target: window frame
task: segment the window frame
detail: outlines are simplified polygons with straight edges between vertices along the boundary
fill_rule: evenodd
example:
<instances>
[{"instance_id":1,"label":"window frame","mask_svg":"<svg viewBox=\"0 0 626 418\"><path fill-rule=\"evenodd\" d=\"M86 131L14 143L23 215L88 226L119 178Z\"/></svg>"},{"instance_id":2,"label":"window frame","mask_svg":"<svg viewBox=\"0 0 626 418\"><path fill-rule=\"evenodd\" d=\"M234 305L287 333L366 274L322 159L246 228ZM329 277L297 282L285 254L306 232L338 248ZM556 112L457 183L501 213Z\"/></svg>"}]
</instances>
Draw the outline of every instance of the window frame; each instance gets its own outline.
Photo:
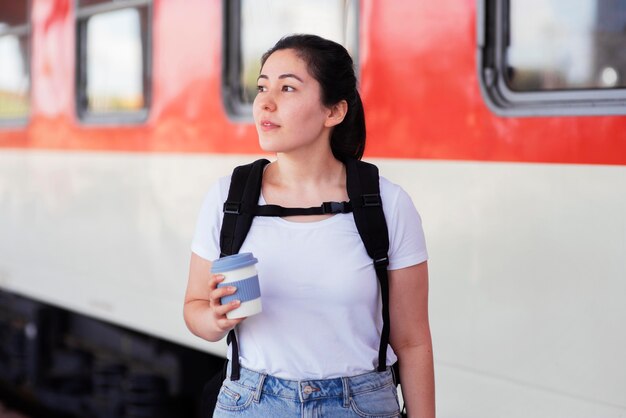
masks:
<instances>
[{"instance_id":1,"label":"window frame","mask_svg":"<svg viewBox=\"0 0 626 418\"><path fill-rule=\"evenodd\" d=\"M77 119L84 124L103 124L107 125L130 124L138 124L145 123L148 119L152 103L152 81L153 7L152 0L112 0L106 3L84 6L79 5L79 0L75 0L75 32L76 36L75 91L75 109ZM86 43L87 21L94 15L130 8L145 8L146 18L146 28L141 34L141 41L145 49L142 59L143 73L142 77L144 98L144 107L138 111L118 112L92 112L87 109L87 103L88 99L86 86L87 78L87 47Z\"/></svg>"},{"instance_id":2,"label":"window frame","mask_svg":"<svg viewBox=\"0 0 626 418\"><path fill-rule=\"evenodd\" d=\"M477 26L477 73L482 97L491 111L500 116L568 116L591 115L615 115L626 114L626 88L606 89L579 89L524 92L514 91L507 84L505 78L506 65L505 58L505 40L508 36L509 16L508 10L509 0L477 0L476 16Z\"/></svg>"},{"instance_id":3,"label":"window frame","mask_svg":"<svg viewBox=\"0 0 626 418\"><path fill-rule=\"evenodd\" d=\"M250 122L252 119L252 105L243 103L239 100L238 88L240 84L241 55L240 51L241 39L241 2L238 0L222 0L223 20L223 47L222 66L221 71L222 75L221 92L222 100L228 116L232 121L239 122Z\"/></svg>"},{"instance_id":4,"label":"window frame","mask_svg":"<svg viewBox=\"0 0 626 418\"><path fill-rule=\"evenodd\" d=\"M241 63L241 11L241 0L222 0L223 26L222 47L223 49L221 75L222 73L221 93L222 101L229 120L240 123L249 123L253 121L252 110L252 104L242 103L239 96ZM357 80L360 79L359 51L360 39L360 1L356 1L356 49L352 57Z\"/></svg>"},{"instance_id":5,"label":"window frame","mask_svg":"<svg viewBox=\"0 0 626 418\"><path fill-rule=\"evenodd\" d=\"M31 118L32 106L32 24L31 20L32 14L32 0L26 0L26 10L27 12L25 24L10 26L4 29L0 29L0 36L13 35L18 37L27 36L26 49L27 75L28 80L27 103L27 111L24 116L5 118L0 116L0 128L22 127L28 124Z\"/></svg>"}]
</instances>

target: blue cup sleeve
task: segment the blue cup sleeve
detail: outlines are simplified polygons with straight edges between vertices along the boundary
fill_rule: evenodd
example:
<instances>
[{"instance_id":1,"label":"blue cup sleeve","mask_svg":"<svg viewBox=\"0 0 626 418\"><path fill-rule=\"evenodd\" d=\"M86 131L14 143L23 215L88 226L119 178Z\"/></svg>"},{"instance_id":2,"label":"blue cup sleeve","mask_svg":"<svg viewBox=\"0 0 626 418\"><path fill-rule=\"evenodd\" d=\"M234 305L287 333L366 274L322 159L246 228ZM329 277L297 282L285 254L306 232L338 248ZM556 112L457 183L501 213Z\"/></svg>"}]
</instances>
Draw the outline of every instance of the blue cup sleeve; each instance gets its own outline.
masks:
<instances>
[{"instance_id":1,"label":"blue cup sleeve","mask_svg":"<svg viewBox=\"0 0 626 418\"><path fill-rule=\"evenodd\" d=\"M261 297L258 275L256 275L251 277L238 281L218 284L218 288L229 286L234 286L238 289L235 294L226 296L221 298L221 303L224 305L234 300L239 300L242 302L250 301Z\"/></svg>"}]
</instances>

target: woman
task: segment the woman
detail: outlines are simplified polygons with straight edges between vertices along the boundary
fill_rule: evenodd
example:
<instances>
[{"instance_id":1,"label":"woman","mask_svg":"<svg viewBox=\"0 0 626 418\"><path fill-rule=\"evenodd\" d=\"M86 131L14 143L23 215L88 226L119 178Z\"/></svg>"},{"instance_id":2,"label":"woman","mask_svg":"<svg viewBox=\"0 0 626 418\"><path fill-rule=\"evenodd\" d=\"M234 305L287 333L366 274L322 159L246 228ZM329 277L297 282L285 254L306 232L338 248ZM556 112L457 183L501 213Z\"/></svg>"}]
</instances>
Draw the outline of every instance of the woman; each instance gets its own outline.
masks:
<instances>
[{"instance_id":1,"label":"woman","mask_svg":"<svg viewBox=\"0 0 626 418\"><path fill-rule=\"evenodd\" d=\"M241 380L224 380L214 417L288 417L311 416L336 417L397 417L400 413L390 368L385 372L375 372L382 324L378 283L374 269L357 231L352 214L293 216L285 218L256 217L240 252L252 252L257 259L264 312L248 318L228 320L225 314L240 305L238 301L221 306L220 298L234 293L237 289L216 286L224 277L210 274L211 262L220 256L219 235L222 219L222 208L228 192L229 178L223 178L210 190L203 204L193 243L184 314L187 325L194 334L209 341L219 341L235 326L240 347ZM276 159L263 172L260 203L287 207L313 207L327 201L347 202L345 159L361 157L365 143L365 120L350 56L342 45L311 35L295 35L282 39L262 57L262 66L258 80L258 93L252 108L262 150L276 154ZM435 417L433 363L427 304L428 285L427 256L420 218L408 195L401 188L380 177L380 189L390 237L389 274L391 332L387 366L399 360L403 394L409 417L430 418Z\"/></svg>"}]
</instances>

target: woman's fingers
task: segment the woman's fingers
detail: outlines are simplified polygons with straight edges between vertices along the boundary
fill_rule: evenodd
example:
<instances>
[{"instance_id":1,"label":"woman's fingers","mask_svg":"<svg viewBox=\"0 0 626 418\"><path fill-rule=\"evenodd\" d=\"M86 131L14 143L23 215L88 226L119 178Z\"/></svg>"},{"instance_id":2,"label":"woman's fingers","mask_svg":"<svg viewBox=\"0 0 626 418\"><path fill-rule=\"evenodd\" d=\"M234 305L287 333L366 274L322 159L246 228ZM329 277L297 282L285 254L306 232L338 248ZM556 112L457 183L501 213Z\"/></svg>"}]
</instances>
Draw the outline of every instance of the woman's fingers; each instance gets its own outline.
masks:
<instances>
[{"instance_id":1,"label":"woman's fingers","mask_svg":"<svg viewBox=\"0 0 626 418\"><path fill-rule=\"evenodd\" d=\"M217 306L221 305L220 299L225 296L231 295L236 292L236 288L232 286L225 286L218 288L218 284L224 280L224 276L220 275L212 275L209 281L209 300L212 306Z\"/></svg>"},{"instance_id":2,"label":"woman's fingers","mask_svg":"<svg viewBox=\"0 0 626 418\"><path fill-rule=\"evenodd\" d=\"M226 315L229 312L239 307L240 305L240 301L236 300L223 305L215 306L212 308L214 313L217 317L216 321L219 328L221 328L224 332L232 329L238 324L244 320L245 318L228 319Z\"/></svg>"},{"instance_id":3,"label":"woman's fingers","mask_svg":"<svg viewBox=\"0 0 626 418\"><path fill-rule=\"evenodd\" d=\"M232 295L236 292L236 288L232 286L223 286L225 287L218 288L210 292L209 296L209 300L211 301L212 306L221 306L221 298L227 296Z\"/></svg>"},{"instance_id":4,"label":"woman's fingers","mask_svg":"<svg viewBox=\"0 0 626 418\"><path fill-rule=\"evenodd\" d=\"M218 315L219 316L224 316L229 312L239 307L240 305L240 301L236 300L235 300L223 305L214 305L213 309L214 313Z\"/></svg>"},{"instance_id":5,"label":"woman's fingers","mask_svg":"<svg viewBox=\"0 0 626 418\"><path fill-rule=\"evenodd\" d=\"M247 318L244 318L246 317L242 318L232 319L226 319L218 320L218 324L222 329L227 330L233 329L233 328Z\"/></svg>"},{"instance_id":6,"label":"woman's fingers","mask_svg":"<svg viewBox=\"0 0 626 418\"><path fill-rule=\"evenodd\" d=\"M241 303L239 300L234 300L224 304L221 303L221 298L235 294L237 290L235 286L229 286L217 287L225 278L221 275L213 275L209 280L209 286L210 290L209 294L209 298L211 309L216 317L218 326L225 331L233 328L246 318L228 319L226 316L227 313L239 307Z\"/></svg>"},{"instance_id":7,"label":"woman's fingers","mask_svg":"<svg viewBox=\"0 0 626 418\"><path fill-rule=\"evenodd\" d=\"M223 281L224 280L224 276L219 274L215 275L211 275L208 283L209 285L209 290L212 291L216 289L219 283Z\"/></svg>"}]
</instances>

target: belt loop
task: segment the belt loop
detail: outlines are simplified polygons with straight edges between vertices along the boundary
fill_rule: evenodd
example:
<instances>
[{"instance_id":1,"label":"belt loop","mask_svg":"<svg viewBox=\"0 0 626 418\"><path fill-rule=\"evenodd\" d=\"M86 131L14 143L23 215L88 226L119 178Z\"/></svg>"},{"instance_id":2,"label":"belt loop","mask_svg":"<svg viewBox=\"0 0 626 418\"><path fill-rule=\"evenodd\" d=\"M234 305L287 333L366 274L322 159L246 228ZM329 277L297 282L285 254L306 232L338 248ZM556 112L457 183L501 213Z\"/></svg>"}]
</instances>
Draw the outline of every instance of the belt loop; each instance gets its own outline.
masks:
<instances>
[{"instance_id":1,"label":"belt loop","mask_svg":"<svg viewBox=\"0 0 626 418\"><path fill-rule=\"evenodd\" d=\"M267 375L268 374L263 373L259 375L259 379L255 393L253 398L255 403L259 403L265 379Z\"/></svg>"},{"instance_id":2,"label":"belt loop","mask_svg":"<svg viewBox=\"0 0 626 418\"><path fill-rule=\"evenodd\" d=\"M302 387L302 382L304 381L299 380L297 384L298 388L299 389L297 389L300 402L300 403L304 403L305 400L304 399Z\"/></svg>"},{"instance_id":3,"label":"belt loop","mask_svg":"<svg viewBox=\"0 0 626 418\"><path fill-rule=\"evenodd\" d=\"M350 394L349 381L347 377L342 377L343 393L343 407L346 408L350 407Z\"/></svg>"}]
</instances>

